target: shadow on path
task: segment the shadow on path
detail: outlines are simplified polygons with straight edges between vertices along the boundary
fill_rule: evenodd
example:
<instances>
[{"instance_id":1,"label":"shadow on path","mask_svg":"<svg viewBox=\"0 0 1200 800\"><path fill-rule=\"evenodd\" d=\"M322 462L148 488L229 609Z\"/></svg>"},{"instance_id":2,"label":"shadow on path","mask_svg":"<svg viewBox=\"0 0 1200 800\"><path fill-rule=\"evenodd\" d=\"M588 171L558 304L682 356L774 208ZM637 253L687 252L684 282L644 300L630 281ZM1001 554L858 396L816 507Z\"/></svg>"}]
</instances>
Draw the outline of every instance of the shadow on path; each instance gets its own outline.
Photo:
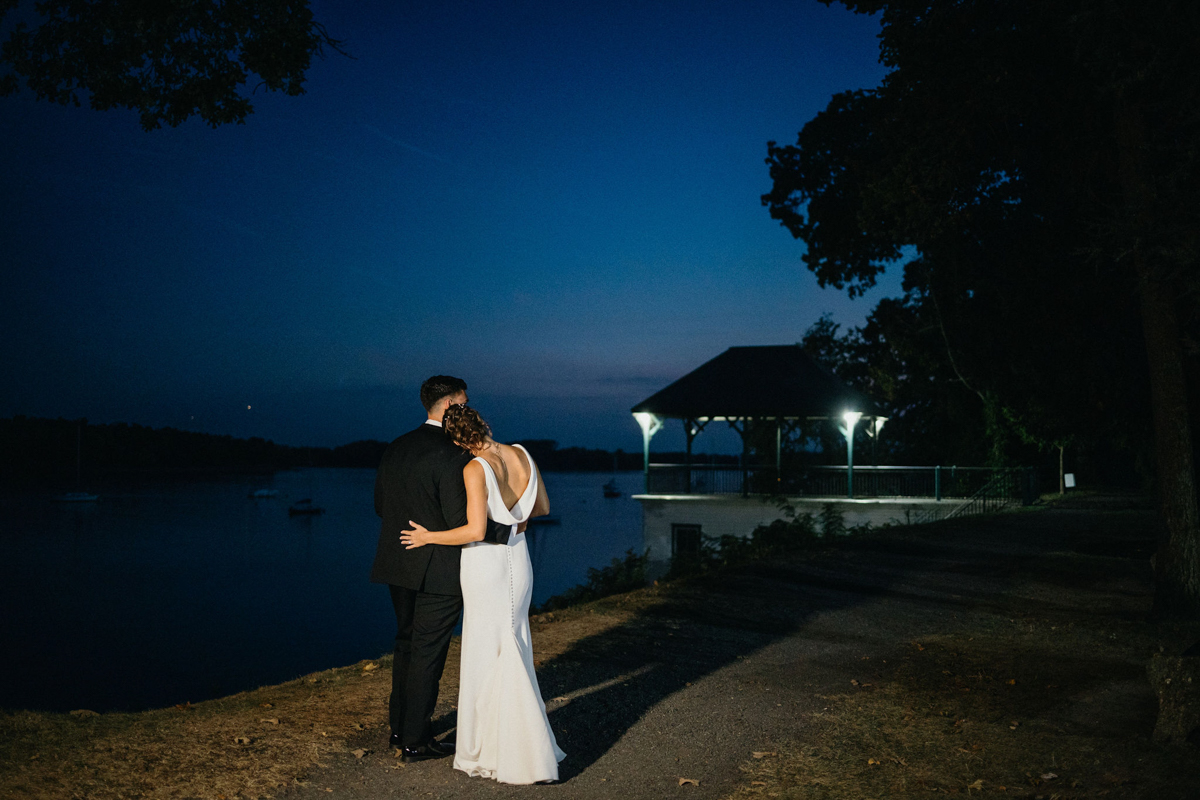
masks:
<instances>
[{"instance_id":1,"label":"shadow on path","mask_svg":"<svg viewBox=\"0 0 1200 800\"><path fill-rule=\"evenodd\" d=\"M749 757L759 714L773 715L774 732L792 730L826 689L820 683L847 687L866 648L885 658L902 658L913 634L955 633L964 618L1016 625L1026 618L1068 615L1080 625L1142 620L1149 607L1149 557L1159 526L1153 513L1136 507L1117 515L1067 507L883 531L841 541L820 551L803 552L592 604L595 609L633 610L633 617L613 628L580 640L538 669L553 729L568 757L560 766L561 784L548 790L574 796L654 797L672 785L683 764L708 765L714 779L688 793L696 797L723 797L738 779L737 764ZM457 797L507 797L521 790L457 775L442 761L368 777L370 764L348 762L321 779L350 790L349 797L383 797L442 786ZM1081 653L1068 678L1081 690L1091 680L1136 679L1126 664L1103 665ZM442 729L453 724L452 713L437 720ZM297 796L320 796L316 789L296 791ZM1013 669L1030 669L1014 654Z\"/></svg>"}]
</instances>

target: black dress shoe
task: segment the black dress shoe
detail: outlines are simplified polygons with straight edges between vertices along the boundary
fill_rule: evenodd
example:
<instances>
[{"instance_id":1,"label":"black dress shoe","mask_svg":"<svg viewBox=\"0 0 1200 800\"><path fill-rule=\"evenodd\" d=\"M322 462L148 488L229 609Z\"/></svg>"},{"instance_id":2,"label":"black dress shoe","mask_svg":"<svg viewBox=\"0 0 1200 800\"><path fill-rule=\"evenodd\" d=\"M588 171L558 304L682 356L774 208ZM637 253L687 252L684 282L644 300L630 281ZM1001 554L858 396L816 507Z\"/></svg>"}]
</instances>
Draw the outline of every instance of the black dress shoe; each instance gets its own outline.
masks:
<instances>
[{"instance_id":1,"label":"black dress shoe","mask_svg":"<svg viewBox=\"0 0 1200 800\"><path fill-rule=\"evenodd\" d=\"M408 763L450 756L455 753L455 746L451 743L444 743L431 740L425 744L417 746L408 746L401 748L403 762Z\"/></svg>"},{"instance_id":2,"label":"black dress shoe","mask_svg":"<svg viewBox=\"0 0 1200 800\"><path fill-rule=\"evenodd\" d=\"M389 737L389 746L394 749L399 749L403 747L400 735L396 733L391 733Z\"/></svg>"}]
</instances>

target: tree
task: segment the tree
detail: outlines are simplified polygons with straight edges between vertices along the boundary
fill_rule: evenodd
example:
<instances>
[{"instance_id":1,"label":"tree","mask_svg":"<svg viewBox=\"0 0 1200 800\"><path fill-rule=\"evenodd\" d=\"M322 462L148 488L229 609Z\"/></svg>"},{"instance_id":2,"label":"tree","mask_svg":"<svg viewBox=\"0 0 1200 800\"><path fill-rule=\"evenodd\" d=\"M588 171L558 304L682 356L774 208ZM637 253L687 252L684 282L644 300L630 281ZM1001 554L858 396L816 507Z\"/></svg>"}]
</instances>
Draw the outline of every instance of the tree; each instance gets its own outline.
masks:
<instances>
[{"instance_id":1,"label":"tree","mask_svg":"<svg viewBox=\"0 0 1200 800\"><path fill-rule=\"evenodd\" d=\"M1197 373L1199 206L1194 202L1200 183L1200 70L1190 53L1200 33L1200 5L1184 0L1008 0L838 0L853 11L882 14L881 59L891 70L877 90L841 93L802 130L795 146L768 145L773 190L762 198L770 213L809 247L803 259L822 284L861 293L909 245L921 254L905 266L907 299L938 333L944 361L957 378L1026 440L1050 447L1072 440L1125 439L1133 446L1151 416L1160 502L1168 533L1159 545L1155 605L1164 613L1200 618L1200 542L1188 384Z\"/></svg>"},{"instance_id":2,"label":"tree","mask_svg":"<svg viewBox=\"0 0 1200 800\"><path fill-rule=\"evenodd\" d=\"M252 74L260 78L259 86L293 96L304 94L305 74L314 55L323 55L325 47L340 51L339 45L314 18L307 2L299 0L45 0L34 5L38 19L33 29L24 21L17 22L0 48L0 64L11 70L0 76L0 94L9 95L20 90L22 82L40 99L79 106L82 93L92 109L130 108L139 113L143 130L177 125L196 114L213 127L232 122L241 123L254 110L245 88ZM5 18L19 6L18 0L0 0L0 20Z\"/></svg>"}]
</instances>

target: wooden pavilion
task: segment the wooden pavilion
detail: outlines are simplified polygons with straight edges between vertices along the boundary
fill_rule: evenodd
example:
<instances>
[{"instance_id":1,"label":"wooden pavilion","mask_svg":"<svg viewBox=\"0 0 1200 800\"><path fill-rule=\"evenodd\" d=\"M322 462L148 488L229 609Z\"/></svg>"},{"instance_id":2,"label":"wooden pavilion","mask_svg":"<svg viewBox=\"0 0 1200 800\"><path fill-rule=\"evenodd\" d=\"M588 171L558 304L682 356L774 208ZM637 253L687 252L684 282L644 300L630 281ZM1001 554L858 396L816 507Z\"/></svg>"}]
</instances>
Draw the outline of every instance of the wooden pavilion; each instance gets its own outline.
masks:
<instances>
[{"instance_id":1,"label":"wooden pavilion","mask_svg":"<svg viewBox=\"0 0 1200 800\"><path fill-rule=\"evenodd\" d=\"M815 420L835 420L848 444L848 495L853 498L853 440L856 426L861 422L869 437L878 435L885 420L871 399L841 382L797 345L732 347L633 407L632 412L642 430L647 493L653 489L649 451L651 437L660 430L666 419L681 419L687 443L684 468L675 470L674 491L689 493L693 492L692 447L694 440L711 422L725 423L739 433L743 443L741 492L751 494L752 479L748 456L750 426L773 426L775 435L774 481L777 487L783 484L782 454L783 442Z\"/></svg>"},{"instance_id":2,"label":"wooden pavilion","mask_svg":"<svg viewBox=\"0 0 1200 800\"><path fill-rule=\"evenodd\" d=\"M723 536L746 537L751 531L778 518L781 497L797 511L834 521L832 529L823 521L825 535L864 525L923 522L964 514L987 513L1019 502L1030 503L1037 482L1034 470L975 467L913 466L860 466L858 483L852 457L856 429L876 439L886 419L870 399L841 382L795 345L776 346L732 347L633 407L632 412L643 432L645 493L633 496L643 505L643 541L649 555L651 577L666 571L669 561L681 553L698 553L702 540L718 540ZM782 463L783 444L817 420L833 420L847 443L846 465L802 466ZM742 436L742 456L738 465L692 464L693 439L712 423L726 423ZM651 464L649 442L669 418L683 422L687 444L684 464ZM750 463L751 437L762 454L766 429L775 433L774 464Z\"/></svg>"}]
</instances>

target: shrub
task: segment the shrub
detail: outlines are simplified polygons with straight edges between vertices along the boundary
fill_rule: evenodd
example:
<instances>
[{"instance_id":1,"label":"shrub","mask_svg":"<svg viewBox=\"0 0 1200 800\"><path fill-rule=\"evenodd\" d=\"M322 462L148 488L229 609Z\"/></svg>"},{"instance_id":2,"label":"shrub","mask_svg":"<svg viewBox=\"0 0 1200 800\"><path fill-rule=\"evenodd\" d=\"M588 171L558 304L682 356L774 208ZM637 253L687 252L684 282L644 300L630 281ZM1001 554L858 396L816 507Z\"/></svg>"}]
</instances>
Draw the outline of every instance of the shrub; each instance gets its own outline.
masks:
<instances>
[{"instance_id":1,"label":"shrub","mask_svg":"<svg viewBox=\"0 0 1200 800\"><path fill-rule=\"evenodd\" d=\"M648 551L639 555L629 548L623 558L614 558L609 566L601 568L589 568L587 581L549 599L535 609L535 612L543 612L563 608L644 587L646 580L645 576L648 559Z\"/></svg>"},{"instance_id":2,"label":"shrub","mask_svg":"<svg viewBox=\"0 0 1200 800\"><path fill-rule=\"evenodd\" d=\"M810 514L796 515L795 509L783 503L780 507L784 517L765 525L756 526L749 537L723 536L718 539L711 538L702 540L699 554L688 558L673 558L666 578L672 578L712 571L781 553L803 549L813 546L821 537L814 517Z\"/></svg>"}]
</instances>

